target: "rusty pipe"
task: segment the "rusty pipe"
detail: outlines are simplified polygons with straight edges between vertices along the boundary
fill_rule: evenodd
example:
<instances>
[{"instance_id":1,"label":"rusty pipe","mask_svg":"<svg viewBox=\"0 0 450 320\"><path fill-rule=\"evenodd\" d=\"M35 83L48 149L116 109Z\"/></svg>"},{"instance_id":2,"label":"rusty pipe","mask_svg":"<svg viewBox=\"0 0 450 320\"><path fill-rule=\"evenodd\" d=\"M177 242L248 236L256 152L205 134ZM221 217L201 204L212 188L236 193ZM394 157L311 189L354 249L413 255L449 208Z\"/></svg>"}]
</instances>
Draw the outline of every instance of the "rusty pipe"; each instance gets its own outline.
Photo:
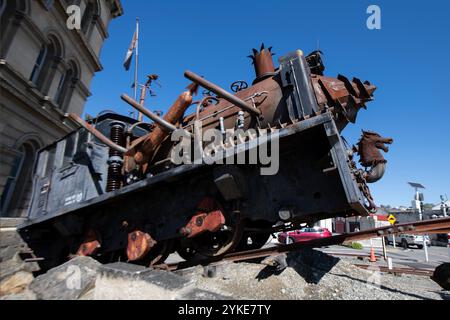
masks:
<instances>
[{"instance_id":1,"label":"rusty pipe","mask_svg":"<svg viewBox=\"0 0 450 320\"><path fill-rule=\"evenodd\" d=\"M89 124L82 119L76 114L72 113L71 113L67 116L83 127L92 134L98 139L109 147L117 151L122 153L126 153L128 150L125 148L116 144L105 136L100 132L93 126Z\"/></svg>"},{"instance_id":2,"label":"rusty pipe","mask_svg":"<svg viewBox=\"0 0 450 320\"><path fill-rule=\"evenodd\" d=\"M261 115L261 111L239 98L231 94L222 88L214 84L194 73L190 71L185 71L184 76L188 79L210 91L214 93L218 96L237 106L243 110L256 115Z\"/></svg>"},{"instance_id":3,"label":"rusty pipe","mask_svg":"<svg viewBox=\"0 0 450 320\"><path fill-rule=\"evenodd\" d=\"M172 124L168 122L154 113L147 109L141 104L140 105L137 101L125 94L121 94L121 99L126 102L130 105L149 118L169 131L175 131L177 128Z\"/></svg>"},{"instance_id":4,"label":"rusty pipe","mask_svg":"<svg viewBox=\"0 0 450 320\"><path fill-rule=\"evenodd\" d=\"M168 130L164 125L156 125L152 132L148 134L138 146L134 146L135 150L134 159L137 164L145 164L149 162L154 153L168 135L172 130ZM169 109L162 120L170 124L177 129L174 125L180 121L186 110L192 103L194 93L197 89L197 85L195 84L189 86L187 91L183 92Z\"/></svg>"},{"instance_id":5,"label":"rusty pipe","mask_svg":"<svg viewBox=\"0 0 450 320\"><path fill-rule=\"evenodd\" d=\"M384 162L380 162L375 165L368 171L364 172L364 177L367 183L374 183L378 181L384 176L386 168L386 163Z\"/></svg>"},{"instance_id":6,"label":"rusty pipe","mask_svg":"<svg viewBox=\"0 0 450 320\"><path fill-rule=\"evenodd\" d=\"M202 100L197 103L196 110L196 116L195 120L199 120L200 114L200 109L207 101L212 100L216 101L216 102L220 101L215 97L211 96L207 96L202 99Z\"/></svg>"}]
</instances>

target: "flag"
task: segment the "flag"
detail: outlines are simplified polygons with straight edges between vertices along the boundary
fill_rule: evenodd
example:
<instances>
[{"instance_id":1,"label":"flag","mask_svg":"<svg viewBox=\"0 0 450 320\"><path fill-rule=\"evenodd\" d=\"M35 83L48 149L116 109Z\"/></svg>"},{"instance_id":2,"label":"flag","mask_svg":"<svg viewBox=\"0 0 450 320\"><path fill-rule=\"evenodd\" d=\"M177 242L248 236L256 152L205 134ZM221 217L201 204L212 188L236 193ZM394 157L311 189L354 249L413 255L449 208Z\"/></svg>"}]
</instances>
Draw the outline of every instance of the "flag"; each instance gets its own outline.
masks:
<instances>
[{"instance_id":1,"label":"flag","mask_svg":"<svg viewBox=\"0 0 450 320\"><path fill-rule=\"evenodd\" d=\"M127 71L129 70L133 55L135 49L137 44L138 39L137 36L137 29L134 33L132 41L126 55L124 62L124 66Z\"/></svg>"}]
</instances>

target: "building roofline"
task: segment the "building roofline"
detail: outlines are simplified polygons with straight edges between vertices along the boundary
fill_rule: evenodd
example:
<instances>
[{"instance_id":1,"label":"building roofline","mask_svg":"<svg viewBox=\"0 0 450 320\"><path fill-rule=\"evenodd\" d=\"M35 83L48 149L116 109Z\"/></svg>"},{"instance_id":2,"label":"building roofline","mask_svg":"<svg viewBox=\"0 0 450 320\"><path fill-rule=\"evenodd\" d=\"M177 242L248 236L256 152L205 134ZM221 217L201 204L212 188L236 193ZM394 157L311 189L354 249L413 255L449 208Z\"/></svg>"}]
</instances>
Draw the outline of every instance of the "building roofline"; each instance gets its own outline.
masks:
<instances>
[{"instance_id":1,"label":"building roofline","mask_svg":"<svg viewBox=\"0 0 450 320\"><path fill-rule=\"evenodd\" d=\"M113 14L114 18L121 16L124 14L123 8L122 4L120 0L113 0L112 3L116 6L112 8L111 13Z\"/></svg>"}]
</instances>

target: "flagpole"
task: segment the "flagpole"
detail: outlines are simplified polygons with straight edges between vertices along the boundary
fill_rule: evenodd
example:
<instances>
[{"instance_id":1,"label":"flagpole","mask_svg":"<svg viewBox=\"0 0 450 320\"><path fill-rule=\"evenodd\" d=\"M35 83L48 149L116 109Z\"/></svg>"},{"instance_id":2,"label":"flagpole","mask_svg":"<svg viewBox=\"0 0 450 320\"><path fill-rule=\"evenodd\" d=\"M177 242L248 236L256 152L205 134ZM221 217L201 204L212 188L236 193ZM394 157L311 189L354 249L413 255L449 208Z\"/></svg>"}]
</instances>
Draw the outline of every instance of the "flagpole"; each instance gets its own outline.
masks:
<instances>
[{"instance_id":1,"label":"flagpole","mask_svg":"<svg viewBox=\"0 0 450 320\"><path fill-rule=\"evenodd\" d=\"M138 86L138 73L139 53L139 19L137 16L136 21L136 39L135 54L136 52L135 61L135 66L134 85L134 100L137 100ZM139 112L138 116L138 120L141 121L142 119L142 113Z\"/></svg>"}]
</instances>

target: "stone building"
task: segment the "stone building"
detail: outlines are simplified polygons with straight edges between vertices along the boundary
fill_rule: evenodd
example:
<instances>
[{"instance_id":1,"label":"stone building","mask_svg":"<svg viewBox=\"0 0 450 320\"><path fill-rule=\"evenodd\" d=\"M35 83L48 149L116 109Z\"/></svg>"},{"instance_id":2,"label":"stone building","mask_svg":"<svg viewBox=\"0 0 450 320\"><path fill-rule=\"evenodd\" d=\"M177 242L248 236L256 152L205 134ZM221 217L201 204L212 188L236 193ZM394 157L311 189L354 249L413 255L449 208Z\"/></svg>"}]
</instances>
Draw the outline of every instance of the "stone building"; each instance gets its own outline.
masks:
<instances>
[{"instance_id":1,"label":"stone building","mask_svg":"<svg viewBox=\"0 0 450 320\"><path fill-rule=\"evenodd\" d=\"M82 114L85 102L90 95L89 87L94 74L102 69L99 57L102 46L108 35L108 27L111 20L123 14L120 0L0 0L0 123L0 188L1 200L0 217L25 217L31 192L34 160L37 150L64 136L77 126L64 116L70 112ZM66 13L69 5L77 5L79 9L80 29L68 29L67 21L73 12Z\"/></svg>"}]
</instances>

